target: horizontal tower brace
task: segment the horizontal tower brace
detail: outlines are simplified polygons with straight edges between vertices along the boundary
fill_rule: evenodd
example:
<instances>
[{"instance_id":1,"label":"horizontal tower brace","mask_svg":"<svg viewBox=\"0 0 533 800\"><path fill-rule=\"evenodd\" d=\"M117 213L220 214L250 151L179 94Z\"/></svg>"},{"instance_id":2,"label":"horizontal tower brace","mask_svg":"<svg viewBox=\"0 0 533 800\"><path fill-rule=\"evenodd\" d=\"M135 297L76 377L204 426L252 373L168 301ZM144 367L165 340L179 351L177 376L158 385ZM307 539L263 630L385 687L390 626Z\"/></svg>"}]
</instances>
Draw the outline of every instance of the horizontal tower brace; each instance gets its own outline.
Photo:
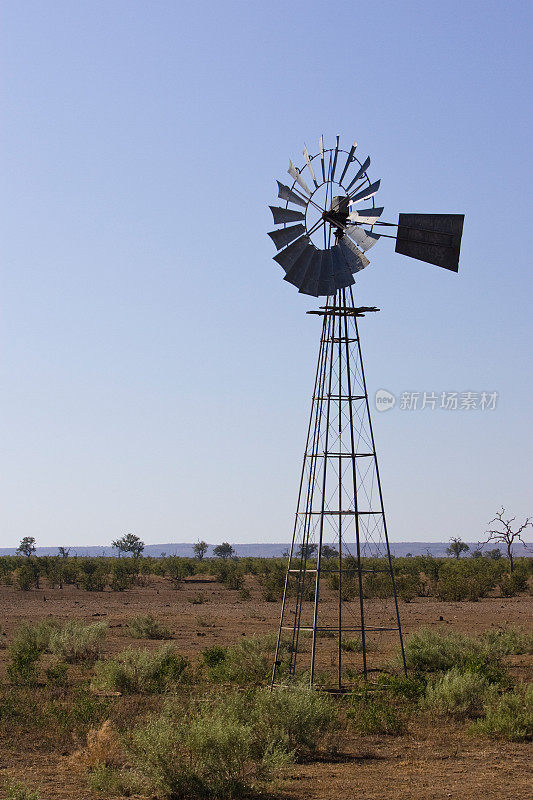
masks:
<instances>
[{"instance_id":1,"label":"horizontal tower brace","mask_svg":"<svg viewBox=\"0 0 533 800\"><path fill-rule=\"evenodd\" d=\"M365 632L375 632L398 631L399 627L375 627L365 626L364 628ZM316 632L338 632L338 627L317 627ZM343 627L341 632L359 632L363 630L361 627ZM299 626L300 631L312 631L314 630L312 626ZM292 631L294 628L293 624L290 626L282 626L282 630L288 630Z\"/></svg>"},{"instance_id":2,"label":"horizontal tower brace","mask_svg":"<svg viewBox=\"0 0 533 800\"><path fill-rule=\"evenodd\" d=\"M327 510L321 511L301 511L297 512L297 516L316 515L358 515L379 515L384 514L382 510L377 511L369 510L356 511L352 510Z\"/></svg>"},{"instance_id":3,"label":"horizontal tower brace","mask_svg":"<svg viewBox=\"0 0 533 800\"><path fill-rule=\"evenodd\" d=\"M351 574L359 573L359 570L357 568L345 569L338 570L338 569L333 570L321 568L320 573L325 574L331 573L332 574L344 573ZM372 574L383 573L390 574L390 570L386 569L377 570L371 569L361 569L360 572L366 574ZM288 569L289 573L299 574L304 571L303 569ZM305 571L308 573L315 573L319 570L315 569L306 568Z\"/></svg>"},{"instance_id":4,"label":"horizontal tower brace","mask_svg":"<svg viewBox=\"0 0 533 800\"><path fill-rule=\"evenodd\" d=\"M352 452L338 453L328 452L326 453L307 453L305 457L310 458L316 457L317 458L352 458L371 457L375 457L375 453L350 453Z\"/></svg>"}]
</instances>

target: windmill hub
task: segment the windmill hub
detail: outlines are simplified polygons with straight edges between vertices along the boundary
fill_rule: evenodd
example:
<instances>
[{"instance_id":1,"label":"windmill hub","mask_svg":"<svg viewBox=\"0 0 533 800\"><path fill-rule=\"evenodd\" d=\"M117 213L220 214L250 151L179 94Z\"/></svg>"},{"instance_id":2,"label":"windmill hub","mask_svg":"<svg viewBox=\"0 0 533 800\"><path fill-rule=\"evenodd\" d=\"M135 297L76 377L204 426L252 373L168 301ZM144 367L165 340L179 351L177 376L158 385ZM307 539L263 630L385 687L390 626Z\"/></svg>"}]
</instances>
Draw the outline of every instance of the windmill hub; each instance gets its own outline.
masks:
<instances>
[{"instance_id":1,"label":"windmill hub","mask_svg":"<svg viewBox=\"0 0 533 800\"><path fill-rule=\"evenodd\" d=\"M335 196L332 201L329 210L325 211L322 216L322 219L328 222L333 226L341 229L343 233L348 220L349 214L349 197L345 196Z\"/></svg>"}]
</instances>

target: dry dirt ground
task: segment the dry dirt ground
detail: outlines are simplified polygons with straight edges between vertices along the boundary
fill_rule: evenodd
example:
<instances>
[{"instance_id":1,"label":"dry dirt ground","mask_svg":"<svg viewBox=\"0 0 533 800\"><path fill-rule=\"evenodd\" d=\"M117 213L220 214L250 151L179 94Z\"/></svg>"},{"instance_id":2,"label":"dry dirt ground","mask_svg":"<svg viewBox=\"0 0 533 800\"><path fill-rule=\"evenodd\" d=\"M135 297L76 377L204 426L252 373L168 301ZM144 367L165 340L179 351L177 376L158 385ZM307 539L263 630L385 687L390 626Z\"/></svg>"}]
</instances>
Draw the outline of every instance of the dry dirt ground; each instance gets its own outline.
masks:
<instances>
[{"instance_id":1,"label":"dry dirt ground","mask_svg":"<svg viewBox=\"0 0 533 800\"><path fill-rule=\"evenodd\" d=\"M268 799L337 800L440 800L448 797L457 800L525 800L532 796L530 767L533 753L531 745L472 738L466 734L464 725L418 718L404 736L351 737L343 742L343 752L335 759L290 767ZM58 619L106 620L109 627L105 656L131 645L154 646L158 644L129 639L124 629L129 619L137 615L151 613L169 627L180 651L193 657L208 645L233 643L240 635L264 634L277 629L280 604L261 601L259 589L249 577L252 598L240 601L238 594L215 583L201 585L193 582L176 591L163 580L151 578L147 586L121 592L90 593L70 587L21 592L7 586L0 586L0 622L6 641L21 621L37 621L50 617ZM444 626L450 630L474 634L495 626L511 626L531 630L533 601L529 596L508 599L488 598L476 602L444 603L423 597L400 605L402 624L406 635L423 626ZM20 741L10 741L0 740L0 777L16 779L39 789L42 800L96 800L98 796L87 789L82 768L71 761L69 752L43 752ZM532 680L533 657L517 655L509 660L510 671L518 678ZM5 681L5 648L0 651L0 680Z\"/></svg>"}]
</instances>

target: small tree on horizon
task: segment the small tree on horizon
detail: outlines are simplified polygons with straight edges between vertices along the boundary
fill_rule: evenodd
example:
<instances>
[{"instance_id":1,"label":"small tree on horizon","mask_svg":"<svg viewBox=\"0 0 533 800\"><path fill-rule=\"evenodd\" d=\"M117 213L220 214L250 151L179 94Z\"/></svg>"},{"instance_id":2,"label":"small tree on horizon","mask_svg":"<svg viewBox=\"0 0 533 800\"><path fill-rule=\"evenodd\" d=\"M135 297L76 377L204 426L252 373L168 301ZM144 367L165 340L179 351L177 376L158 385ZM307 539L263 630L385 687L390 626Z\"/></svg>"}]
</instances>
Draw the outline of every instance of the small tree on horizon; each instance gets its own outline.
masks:
<instances>
[{"instance_id":1,"label":"small tree on horizon","mask_svg":"<svg viewBox=\"0 0 533 800\"><path fill-rule=\"evenodd\" d=\"M452 537L450 540L450 545L446 549L446 554L459 560L461 553L465 553L469 551L469 546L465 543L458 537Z\"/></svg>"},{"instance_id":2,"label":"small tree on horizon","mask_svg":"<svg viewBox=\"0 0 533 800\"><path fill-rule=\"evenodd\" d=\"M323 559L338 558L338 550L333 546L329 544L323 544L321 549Z\"/></svg>"},{"instance_id":3,"label":"small tree on horizon","mask_svg":"<svg viewBox=\"0 0 533 800\"><path fill-rule=\"evenodd\" d=\"M133 558L139 558L144 549L145 545L139 537L132 533L129 533L118 539L112 542L112 547L119 551L119 557L121 553L132 553Z\"/></svg>"},{"instance_id":4,"label":"small tree on horizon","mask_svg":"<svg viewBox=\"0 0 533 800\"><path fill-rule=\"evenodd\" d=\"M193 551L195 556L200 562L204 558L208 550L208 545L204 540L196 542L193 546Z\"/></svg>"},{"instance_id":5,"label":"small tree on horizon","mask_svg":"<svg viewBox=\"0 0 533 800\"><path fill-rule=\"evenodd\" d=\"M312 559L316 555L318 547L317 544L311 543L301 543L297 550L296 556L299 558Z\"/></svg>"},{"instance_id":6,"label":"small tree on horizon","mask_svg":"<svg viewBox=\"0 0 533 800\"><path fill-rule=\"evenodd\" d=\"M226 559L233 557L235 552L233 547L227 542L223 542L223 543L214 547L213 552L215 556L219 558Z\"/></svg>"},{"instance_id":7,"label":"small tree on horizon","mask_svg":"<svg viewBox=\"0 0 533 800\"><path fill-rule=\"evenodd\" d=\"M514 567L513 544L515 540L520 541L526 548L527 545L522 538L521 533L528 527L533 527L533 523L530 517L526 518L523 524L518 527L516 531L512 531L512 524L516 518L504 519L505 509L502 505L501 511L496 514L495 518L490 521L489 525L496 524L499 528L487 530L488 538L483 542L481 546L485 546L490 542L497 542L505 545L510 566L510 571L512 574Z\"/></svg>"},{"instance_id":8,"label":"small tree on horizon","mask_svg":"<svg viewBox=\"0 0 533 800\"><path fill-rule=\"evenodd\" d=\"M36 551L35 542L35 537L27 536L22 539L16 552L29 558Z\"/></svg>"},{"instance_id":9,"label":"small tree on horizon","mask_svg":"<svg viewBox=\"0 0 533 800\"><path fill-rule=\"evenodd\" d=\"M70 548L69 548L62 546L58 547L58 553L61 558L68 558L70 552Z\"/></svg>"}]
</instances>

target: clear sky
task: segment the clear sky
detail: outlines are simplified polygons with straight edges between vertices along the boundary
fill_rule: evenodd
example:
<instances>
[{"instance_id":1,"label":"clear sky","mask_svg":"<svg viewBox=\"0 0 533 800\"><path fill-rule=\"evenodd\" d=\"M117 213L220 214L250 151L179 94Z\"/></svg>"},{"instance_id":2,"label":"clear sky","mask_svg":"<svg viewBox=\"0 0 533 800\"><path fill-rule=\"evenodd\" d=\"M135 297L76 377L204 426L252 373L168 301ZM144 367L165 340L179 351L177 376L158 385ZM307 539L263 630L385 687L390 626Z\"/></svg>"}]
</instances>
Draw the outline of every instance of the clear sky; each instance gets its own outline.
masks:
<instances>
[{"instance_id":1,"label":"clear sky","mask_svg":"<svg viewBox=\"0 0 533 800\"><path fill-rule=\"evenodd\" d=\"M290 539L321 321L304 313L318 304L283 281L267 231L273 227L267 205L276 198L275 179L286 176L289 158L300 165L303 142L314 152L321 132L330 146L338 132L345 147L357 138L359 154L372 156L372 178L383 178L379 198L390 221L401 211L466 213L459 275L395 254L392 242L381 240L355 287L360 303L383 309L360 324L370 391L498 391L496 410L393 410L373 414L391 540L478 540L501 504L518 517L533 513L531 490L532 419L531 94L531 2L352 2L108 0L4 0L2 15L2 229L1 340L2 512L0 546L14 546L25 535L35 535L38 544L104 544L130 530L149 543L194 541L281 542Z\"/></svg>"}]
</instances>

